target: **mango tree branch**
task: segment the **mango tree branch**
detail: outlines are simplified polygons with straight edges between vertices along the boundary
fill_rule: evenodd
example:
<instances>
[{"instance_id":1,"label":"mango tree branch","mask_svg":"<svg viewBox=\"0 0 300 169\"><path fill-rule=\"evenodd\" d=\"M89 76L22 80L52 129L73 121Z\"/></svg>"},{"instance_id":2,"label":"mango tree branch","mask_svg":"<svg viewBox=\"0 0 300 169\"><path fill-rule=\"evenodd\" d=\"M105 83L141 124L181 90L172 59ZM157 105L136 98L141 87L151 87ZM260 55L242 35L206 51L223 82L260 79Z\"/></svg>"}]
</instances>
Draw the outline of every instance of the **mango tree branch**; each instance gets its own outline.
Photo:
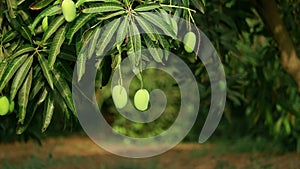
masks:
<instances>
[{"instance_id":1,"label":"mango tree branch","mask_svg":"<svg viewBox=\"0 0 300 169\"><path fill-rule=\"evenodd\" d=\"M300 93L300 60L298 56L297 57L296 49L285 27L281 17L280 16L275 0L251 0L253 1L255 5L257 10L262 18L264 22L267 27L271 32L275 41L277 42L281 55L281 63L286 72L291 75L291 76L297 84L298 86L298 90Z\"/></svg>"}]
</instances>

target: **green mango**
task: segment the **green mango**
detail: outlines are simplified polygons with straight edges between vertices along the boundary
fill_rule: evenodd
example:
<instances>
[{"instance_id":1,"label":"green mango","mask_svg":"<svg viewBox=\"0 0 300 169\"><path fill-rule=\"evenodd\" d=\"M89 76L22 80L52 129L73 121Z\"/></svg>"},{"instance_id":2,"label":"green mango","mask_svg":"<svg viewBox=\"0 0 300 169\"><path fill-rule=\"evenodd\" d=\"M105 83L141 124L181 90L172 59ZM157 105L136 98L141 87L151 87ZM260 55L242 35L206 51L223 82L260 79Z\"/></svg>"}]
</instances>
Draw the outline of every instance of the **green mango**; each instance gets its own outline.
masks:
<instances>
[{"instance_id":1,"label":"green mango","mask_svg":"<svg viewBox=\"0 0 300 169\"><path fill-rule=\"evenodd\" d=\"M195 47L196 43L196 37L195 33L191 32L188 32L184 37L183 44L184 42L184 48L187 53L192 53Z\"/></svg>"},{"instance_id":2,"label":"green mango","mask_svg":"<svg viewBox=\"0 0 300 169\"><path fill-rule=\"evenodd\" d=\"M75 3L71 0L63 0L62 5L62 11L66 21L68 22L72 22L76 17L76 8Z\"/></svg>"},{"instance_id":3,"label":"green mango","mask_svg":"<svg viewBox=\"0 0 300 169\"><path fill-rule=\"evenodd\" d=\"M135 93L134 100L134 104L137 109L141 111L144 111L148 109L148 106L150 97L149 92L145 89L140 89Z\"/></svg>"},{"instance_id":4,"label":"green mango","mask_svg":"<svg viewBox=\"0 0 300 169\"><path fill-rule=\"evenodd\" d=\"M119 85L117 85L113 87L112 91L112 95L113 101L115 105L118 109L121 109L125 107L127 103L128 99L128 96L126 90L123 86Z\"/></svg>"},{"instance_id":5,"label":"green mango","mask_svg":"<svg viewBox=\"0 0 300 169\"><path fill-rule=\"evenodd\" d=\"M9 101L7 97L6 96L2 96L1 98L0 96L0 116L2 116L6 115L9 111Z\"/></svg>"}]
</instances>

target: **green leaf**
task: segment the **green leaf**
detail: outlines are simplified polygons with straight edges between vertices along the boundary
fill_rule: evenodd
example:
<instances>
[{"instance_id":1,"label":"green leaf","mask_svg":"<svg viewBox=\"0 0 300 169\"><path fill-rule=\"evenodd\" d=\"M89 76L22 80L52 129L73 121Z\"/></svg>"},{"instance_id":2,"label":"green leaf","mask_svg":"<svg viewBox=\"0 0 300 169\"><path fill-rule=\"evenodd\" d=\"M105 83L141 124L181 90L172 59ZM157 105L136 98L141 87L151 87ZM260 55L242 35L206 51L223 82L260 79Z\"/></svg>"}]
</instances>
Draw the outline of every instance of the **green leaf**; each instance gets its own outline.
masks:
<instances>
[{"instance_id":1,"label":"green leaf","mask_svg":"<svg viewBox=\"0 0 300 169\"><path fill-rule=\"evenodd\" d=\"M123 6L121 4L117 3L105 3L101 4L99 6L95 7L86 8L81 11L84 13L96 13L111 12L117 11L124 10Z\"/></svg>"},{"instance_id":2,"label":"green leaf","mask_svg":"<svg viewBox=\"0 0 300 169\"><path fill-rule=\"evenodd\" d=\"M38 0L40 1L35 1L35 2L31 4L29 8L32 10L39 10L45 7L46 7L54 1L56 0Z\"/></svg>"},{"instance_id":3,"label":"green leaf","mask_svg":"<svg viewBox=\"0 0 300 169\"><path fill-rule=\"evenodd\" d=\"M15 53L14 51L14 54L9 57L12 59L19 56L24 54L30 52L34 51L35 49L32 45L28 44L24 44L26 45L22 45L20 48L19 47Z\"/></svg>"},{"instance_id":4,"label":"green leaf","mask_svg":"<svg viewBox=\"0 0 300 169\"><path fill-rule=\"evenodd\" d=\"M97 44L98 48L95 55L100 56L104 54L105 47L106 48L116 31L120 23L120 18L116 20L115 20L107 25L106 24L106 29L104 31L101 35L102 35L100 39Z\"/></svg>"},{"instance_id":5,"label":"green leaf","mask_svg":"<svg viewBox=\"0 0 300 169\"><path fill-rule=\"evenodd\" d=\"M139 16L136 16L135 18L138 23L140 26L147 34L152 41L157 41L157 39L155 35L153 34L155 33L154 29L150 23L146 20L143 18Z\"/></svg>"},{"instance_id":6,"label":"green leaf","mask_svg":"<svg viewBox=\"0 0 300 169\"><path fill-rule=\"evenodd\" d=\"M127 11L122 11L124 10L120 11L106 15L102 17L97 18L97 19L102 21L107 20L114 17L125 14L126 12Z\"/></svg>"},{"instance_id":7,"label":"green leaf","mask_svg":"<svg viewBox=\"0 0 300 169\"><path fill-rule=\"evenodd\" d=\"M92 36L92 38L89 43L88 47L87 51L88 50L87 58L90 59L92 58L93 54L95 51L97 43L97 41L99 37L101 31L100 27L97 27L95 32Z\"/></svg>"},{"instance_id":8,"label":"green leaf","mask_svg":"<svg viewBox=\"0 0 300 169\"><path fill-rule=\"evenodd\" d=\"M125 39L128 32L128 28L129 24L128 16L126 16L125 18L124 16L124 20L121 23L118 30L116 37L116 41L118 50L120 51L121 46L123 43L124 39Z\"/></svg>"},{"instance_id":9,"label":"green leaf","mask_svg":"<svg viewBox=\"0 0 300 169\"><path fill-rule=\"evenodd\" d=\"M53 20L50 24L48 28L44 34L43 37L43 41L45 42L54 34L65 21L65 19L63 15L62 15L58 17Z\"/></svg>"},{"instance_id":10,"label":"green leaf","mask_svg":"<svg viewBox=\"0 0 300 169\"><path fill-rule=\"evenodd\" d=\"M78 0L75 5L76 5L76 8L80 7L83 3L88 2L111 2L115 3L122 4L119 0Z\"/></svg>"},{"instance_id":11,"label":"green leaf","mask_svg":"<svg viewBox=\"0 0 300 169\"><path fill-rule=\"evenodd\" d=\"M47 89L48 88L44 88L43 92L41 93L39 98L36 103L38 105L42 104L46 99L49 93Z\"/></svg>"},{"instance_id":12,"label":"green leaf","mask_svg":"<svg viewBox=\"0 0 300 169\"><path fill-rule=\"evenodd\" d=\"M196 0L192 0L193 5L202 13L205 14L205 7L203 1Z\"/></svg>"},{"instance_id":13,"label":"green leaf","mask_svg":"<svg viewBox=\"0 0 300 169\"><path fill-rule=\"evenodd\" d=\"M73 37L77 31L81 28L91 19L96 15L93 14L80 14L77 18L73 24L69 29L66 35L66 38L69 39L69 45L72 41Z\"/></svg>"},{"instance_id":14,"label":"green leaf","mask_svg":"<svg viewBox=\"0 0 300 169\"><path fill-rule=\"evenodd\" d=\"M159 63L162 63L163 53L163 51L161 49L154 45L154 43L149 39L144 36L146 45L147 47L147 51L148 49L150 53L154 60Z\"/></svg>"},{"instance_id":15,"label":"green leaf","mask_svg":"<svg viewBox=\"0 0 300 169\"><path fill-rule=\"evenodd\" d=\"M31 100L35 98L35 97L42 88L44 87L45 83L41 74L39 74L36 78L35 76L32 84L33 87L30 93L29 100Z\"/></svg>"},{"instance_id":16,"label":"green leaf","mask_svg":"<svg viewBox=\"0 0 300 169\"><path fill-rule=\"evenodd\" d=\"M16 0L6 0L8 10L9 14L12 18L16 18L15 11L13 11L17 9L17 4Z\"/></svg>"},{"instance_id":17,"label":"green leaf","mask_svg":"<svg viewBox=\"0 0 300 169\"><path fill-rule=\"evenodd\" d=\"M48 61L40 54L38 54L38 60L43 72L44 76L46 79L51 89L53 89L54 88L53 83L53 78L51 73L50 70L48 63Z\"/></svg>"},{"instance_id":18,"label":"green leaf","mask_svg":"<svg viewBox=\"0 0 300 169\"><path fill-rule=\"evenodd\" d=\"M26 116L26 112L28 101L31 86L32 78L32 68L26 78L25 82L23 84L18 94L19 113L18 116L18 123L23 124L24 124L25 116Z\"/></svg>"},{"instance_id":19,"label":"green leaf","mask_svg":"<svg viewBox=\"0 0 300 169\"><path fill-rule=\"evenodd\" d=\"M23 55L23 56L15 58L12 62L10 62L5 70L5 72L3 74L1 79L0 80L0 93L6 85L15 73L24 62L26 59L28 55Z\"/></svg>"},{"instance_id":20,"label":"green leaf","mask_svg":"<svg viewBox=\"0 0 300 169\"><path fill-rule=\"evenodd\" d=\"M130 40L131 46L133 50L134 51L130 51L130 52L133 56L134 57L133 61L135 61L135 66L139 65L141 57L141 39L139 31L135 23L133 22L132 21L129 27Z\"/></svg>"},{"instance_id":21,"label":"green leaf","mask_svg":"<svg viewBox=\"0 0 300 169\"><path fill-rule=\"evenodd\" d=\"M32 42L32 37L30 31L31 30L27 27L21 26L19 31L23 37L29 41L30 41L31 44Z\"/></svg>"},{"instance_id":22,"label":"green leaf","mask_svg":"<svg viewBox=\"0 0 300 169\"><path fill-rule=\"evenodd\" d=\"M44 112L45 116L44 114L44 119L42 128L42 132L45 132L49 125L52 119L53 114L54 110L54 99L52 94L50 92L47 98L47 101L45 103L45 107L44 105L45 110Z\"/></svg>"},{"instance_id":23,"label":"green leaf","mask_svg":"<svg viewBox=\"0 0 300 169\"><path fill-rule=\"evenodd\" d=\"M158 4L152 3L154 4L144 4L137 6L134 10L134 11L141 12L149 11L160 8L160 5Z\"/></svg>"},{"instance_id":24,"label":"green leaf","mask_svg":"<svg viewBox=\"0 0 300 169\"><path fill-rule=\"evenodd\" d=\"M54 82L55 86L65 101L70 110L76 115L75 113L75 109L73 103L72 94L70 89L67 83L63 77L61 76L60 72L59 72L55 69L53 69L54 78Z\"/></svg>"},{"instance_id":25,"label":"green leaf","mask_svg":"<svg viewBox=\"0 0 300 169\"><path fill-rule=\"evenodd\" d=\"M57 55L60 53L60 50L63 43L65 39L66 30L66 26L61 27L57 32L56 35L55 35L50 48L48 60L48 64L50 69L53 69L53 66L56 60Z\"/></svg>"},{"instance_id":26,"label":"green leaf","mask_svg":"<svg viewBox=\"0 0 300 169\"><path fill-rule=\"evenodd\" d=\"M75 54L70 54L70 53L63 50L62 50L58 56L59 58L67 61L75 62L76 60Z\"/></svg>"},{"instance_id":27,"label":"green leaf","mask_svg":"<svg viewBox=\"0 0 300 169\"><path fill-rule=\"evenodd\" d=\"M40 105L39 101L44 98L45 98L45 96L44 91L42 94L41 92L40 98L37 100L31 101L28 103L26 115L28 117L26 121L25 120L24 124L20 124L20 123L17 125L16 134L20 135L21 134L27 129L32 120L34 116L38 106ZM43 90L47 92L47 90L45 89Z\"/></svg>"},{"instance_id":28,"label":"green leaf","mask_svg":"<svg viewBox=\"0 0 300 169\"><path fill-rule=\"evenodd\" d=\"M23 123L25 124L17 124L16 133L17 135L21 135L28 127L32 120L38 106L39 105L37 105L33 102L29 102L28 106L27 106L29 111L27 113L27 117L30 117Z\"/></svg>"},{"instance_id":29,"label":"green leaf","mask_svg":"<svg viewBox=\"0 0 300 169\"><path fill-rule=\"evenodd\" d=\"M171 22L170 19L171 19L169 14L163 9L160 9L159 12L162 17L163 17L164 21L166 21L166 24L167 22L170 26Z\"/></svg>"},{"instance_id":30,"label":"green leaf","mask_svg":"<svg viewBox=\"0 0 300 169\"><path fill-rule=\"evenodd\" d=\"M25 79L25 78L29 71L33 62L33 56L30 56L19 69L16 74L13 80L11 87L10 95L10 99L13 100L15 96L16 95L18 90L21 86L23 82Z\"/></svg>"},{"instance_id":31,"label":"green leaf","mask_svg":"<svg viewBox=\"0 0 300 169\"><path fill-rule=\"evenodd\" d=\"M81 53L78 58L77 63L77 70L78 82L80 81L85 72L86 60L85 53Z\"/></svg>"},{"instance_id":32,"label":"green leaf","mask_svg":"<svg viewBox=\"0 0 300 169\"><path fill-rule=\"evenodd\" d=\"M2 44L4 44L12 40L18 36L20 34L15 30L11 30L6 33L5 34L2 40Z\"/></svg>"},{"instance_id":33,"label":"green leaf","mask_svg":"<svg viewBox=\"0 0 300 169\"><path fill-rule=\"evenodd\" d=\"M35 19L30 27L31 29L31 33L34 34L35 34L35 28L40 21L45 17L47 16L51 16L62 13L62 10L60 6L58 5L54 5L56 6L51 6L42 11Z\"/></svg>"},{"instance_id":34,"label":"green leaf","mask_svg":"<svg viewBox=\"0 0 300 169\"><path fill-rule=\"evenodd\" d=\"M6 61L0 61L0 80L1 80L4 73L8 65L8 62Z\"/></svg>"},{"instance_id":35,"label":"green leaf","mask_svg":"<svg viewBox=\"0 0 300 169\"><path fill-rule=\"evenodd\" d=\"M73 77L73 71L74 71L72 66L66 64L61 62L62 61L58 61L56 65L55 64L55 69L58 70L60 70L60 72L62 76L67 82L72 83L72 79L69 77Z\"/></svg>"},{"instance_id":36,"label":"green leaf","mask_svg":"<svg viewBox=\"0 0 300 169\"><path fill-rule=\"evenodd\" d=\"M164 31L165 34L173 38L174 39L176 39L176 36L173 30L169 24L164 21L162 17L156 14L155 14L148 12L143 12L139 13L140 15L151 23L159 28Z\"/></svg>"}]
</instances>

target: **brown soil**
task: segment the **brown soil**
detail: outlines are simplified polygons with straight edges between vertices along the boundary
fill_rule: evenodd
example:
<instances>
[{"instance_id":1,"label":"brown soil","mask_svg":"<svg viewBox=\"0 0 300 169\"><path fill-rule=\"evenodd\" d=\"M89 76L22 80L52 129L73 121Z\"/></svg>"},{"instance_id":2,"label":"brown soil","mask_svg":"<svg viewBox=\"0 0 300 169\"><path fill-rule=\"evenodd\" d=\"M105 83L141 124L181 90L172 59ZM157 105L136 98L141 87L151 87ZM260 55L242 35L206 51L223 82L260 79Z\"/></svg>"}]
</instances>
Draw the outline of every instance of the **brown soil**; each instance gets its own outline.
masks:
<instances>
[{"instance_id":1,"label":"brown soil","mask_svg":"<svg viewBox=\"0 0 300 169\"><path fill-rule=\"evenodd\" d=\"M277 154L271 153L228 153L224 152L220 153L214 150L214 146L210 144L196 144L198 143L181 144L169 151L161 155L155 157L143 159L132 159L119 157L108 152L100 148L88 138L76 136L77 137L59 138L50 138L43 141L43 146L39 146L33 142L22 143L18 142L6 144L0 144L0 168L6 169L19 168L33 169L37 168L58 169L138 169L157 169L216 169L259 169L263 168L268 169L300 169L300 154L294 153Z\"/></svg>"}]
</instances>

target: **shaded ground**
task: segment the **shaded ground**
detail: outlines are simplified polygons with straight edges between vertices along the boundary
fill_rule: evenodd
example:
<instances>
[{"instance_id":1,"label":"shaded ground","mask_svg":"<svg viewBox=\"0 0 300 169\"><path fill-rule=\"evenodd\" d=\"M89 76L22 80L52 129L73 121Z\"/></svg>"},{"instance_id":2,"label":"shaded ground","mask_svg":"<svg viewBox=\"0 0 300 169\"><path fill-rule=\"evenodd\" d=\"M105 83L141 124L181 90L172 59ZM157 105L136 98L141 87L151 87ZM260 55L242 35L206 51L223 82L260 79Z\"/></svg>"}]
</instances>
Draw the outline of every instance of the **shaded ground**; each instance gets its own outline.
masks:
<instances>
[{"instance_id":1,"label":"shaded ground","mask_svg":"<svg viewBox=\"0 0 300 169\"><path fill-rule=\"evenodd\" d=\"M0 169L38 169L42 168L51 169L136 169L170 169L168 168L177 169L300 169L300 154L294 153L285 153L287 154L260 152L253 152L244 153L226 152L226 148L221 151L218 150L219 147L211 144L180 144L173 149L159 156L145 159L132 159L122 158L111 154L101 149L88 138L76 136L78 137L60 138L51 138L43 141L43 146L38 146L35 142L21 143L0 144Z\"/></svg>"}]
</instances>

